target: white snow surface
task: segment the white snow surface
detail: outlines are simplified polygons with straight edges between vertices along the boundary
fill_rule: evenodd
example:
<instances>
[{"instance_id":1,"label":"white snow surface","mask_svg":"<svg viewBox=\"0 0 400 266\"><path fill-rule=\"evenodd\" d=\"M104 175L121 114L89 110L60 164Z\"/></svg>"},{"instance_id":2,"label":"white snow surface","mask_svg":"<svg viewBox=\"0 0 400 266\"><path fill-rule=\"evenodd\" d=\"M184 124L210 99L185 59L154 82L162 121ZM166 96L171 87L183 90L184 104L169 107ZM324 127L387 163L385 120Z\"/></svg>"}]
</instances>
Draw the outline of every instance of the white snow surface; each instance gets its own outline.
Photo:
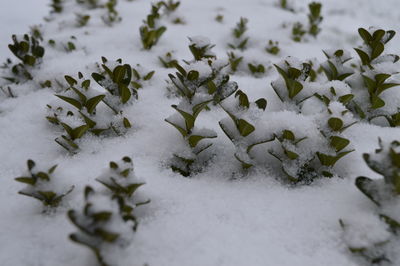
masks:
<instances>
[{"instance_id":1,"label":"white snow surface","mask_svg":"<svg viewBox=\"0 0 400 266\"><path fill-rule=\"evenodd\" d=\"M110 161L130 155L135 165L135 175L147 183L137 190L145 198L151 199L151 203L138 208L139 227L133 236L131 244L113 259L119 266L180 266L193 265L204 266L279 265L352 266L360 264L348 251L338 219L364 223L361 228L369 228L375 224L374 204L353 185L357 176L379 177L362 161L362 154L378 147L378 136L387 142L400 137L400 129L359 123L345 131L355 151L336 164L342 177L316 181L311 186L289 187L276 180L276 174L268 169L255 170L245 177L232 180L232 172L238 169L234 154L234 146L219 127L218 121L228 116L221 108L213 107L211 112L203 111L195 125L214 130L218 135L212 148L216 154L204 171L190 178L185 178L174 172L166 165L183 137L164 119L176 112L170 106L179 102L177 98L167 96L165 79L176 70L163 68L156 57L173 50L177 59L193 60L188 48L188 36L207 36L215 46L213 50L218 58L226 58L227 45L232 29L241 16L248 18L249 49L243 54L258 55L257 60L278 63L287 56L295 56L301 60L316 58L321 62L326 60L322 50L343 48L351 51L353 58L358 57L352 48L362 44L356 30L361 27L375 26L400 32L398 0L323 0L321 32L317 39L310 38L307 42L295 43L290 39L291 26L282 29L282 25L300 21L307 22L307 0L292 1L297 14L277 8L275 0L182 0L176 14L185 20L185 25L175 25L166 17L161 21L168 29L151 51L142 50L139 28L150 9L150 2L145 0L119 1L116 8L123 20L112 27L104 26L100 16L104 10L81 11L92 15L87 27L75 28L75 1L69 0L64 14L54 16L54 20L48 22L38 19L46 14L43 1L1 0L0 22L1 60L12 56L5 46L11 41L10 34L29 32L29 25L42 24L46 52L39 69L34 72L35 80L14 87L18 98L0 98L0 171L2 179L0 190L0 265L25 266L37 266L98 265L90 250L69 240L68 235L77 230L67 218L66 211L71 208L81 210L83 203L83 188L91 184L98 192L105 189L94 180L108 167ZM59 102L53 89L42 89L36 83L48 79L63 80L64 75L75 76L80 70L87 79L96 70L95 63L101 61L101 55L112 61L119 58L133 66L139 64L147 69L156 71L154 77L139 92L139 99L123 111L134 127L124 136L108 138L85 136L80 143L81 151L75 155L70 155L53 141L61 134L46 121L47 109L46 104ZM46 165L59 164L53 178L64 179L62 184L74 184L75 188L55 213L44 216L40 202L17 194L24 186L13 179L26 172L26 162L29 158ZM230 80L238 83L240 89L247 93L250 99L266 98L268 102L266 112L282 111L282 105L269 84L279 76L272 67L266 75L259 78L243 74L231 75ZM69 53L51 48L46 42L50 39L64 41L72 35L77 36L77 50ZM279 40L280 54L271 56L264 51L269 39ZM388 45L388 53L400 54L400 38L397 34ZM218 23L214 19L218 13L224 16L223 23ZM267 147L261 145L256 152L267 154ZM92 79L92 87L100 91L101 87ZM301 126L300 122L293 120L294 127ZM288 115L288 126L293 115Z\"/></svg>"}]
</instances>

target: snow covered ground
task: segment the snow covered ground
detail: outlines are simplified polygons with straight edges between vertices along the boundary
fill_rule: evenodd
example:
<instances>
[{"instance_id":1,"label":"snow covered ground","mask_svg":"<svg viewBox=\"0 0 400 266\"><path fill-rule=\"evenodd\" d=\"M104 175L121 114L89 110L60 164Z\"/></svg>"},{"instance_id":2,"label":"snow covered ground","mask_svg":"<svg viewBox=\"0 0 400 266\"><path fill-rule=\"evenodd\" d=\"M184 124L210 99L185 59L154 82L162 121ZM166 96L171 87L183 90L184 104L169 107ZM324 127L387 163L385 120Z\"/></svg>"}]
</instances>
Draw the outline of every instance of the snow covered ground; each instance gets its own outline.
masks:
<instances>
[{"instance_id":1,"label":"snow covered ground","mask_svg":"<svg viewBox=\"0 0 400 266\"><path fill-rule=\"evenodd\" d=\"M65 214L70 209L80 210L83 206L83 190L87 184L99 191L105 190L95 179L108 167L108 163L129 155L133 159L136 176L147 183L137 191L142 198L152 200L149 204L137 208L138 228L131 238L130 245L118 252L109 252L108 259L122 266L147 265L151 266L206 265L266 265L343 266L364 265L348 251L338 219L358 221L361 228L368 228L368 222L376 219L376 206L353 185L356 176L380 177L367 167L362 158L364 152L373 152L378 146L378 136L386 141L400 140L400 129L359 122L344 132L355 150L337 163L335 168L340 177L318 179L310 185L292 186L280 181L278 173L267 155L267 145L260 145L256 151L264 165L255 167L246 175L233 174L240 170L233 145L217 123L228 115L219 106L211 106L211 111L202 111L196 124L214 130L218 136L213 142L212 151L215 155L203 171L187 179L171 170L168 164L173 152L182 141L181 134L163 120L176 112L170 105L179 103L179 98L168 94L167 85L168 75L177 70L163 68L157 57L174 50L174 55L179 61L192 59L188 37L201 35L208 37L215 46L213 50L218 58L227 59L227 44L232 41L232 30L241 17L248 17L248 48L243 54L249 62L263 63L267 69L266 74L256 78L247 71L239 71L229 77L253 100L263 97L269 102L262 118L281 117L282 121L271 121L271 125L283 124L295 130L301 128L303 120L294 114L285 115L284 109L270 84L279 77L272 64L278 63L288 56L294 56L302 60L314 58L321 63L326 59L321 49L343 48L350 51L355 61L358 57L353 48L362 44L357 28L372 26L399 33L386 47L388 53L400 54L400 17L397 0L322 0L322 30L317 38L298 43L291 39L291 23L298 21L307 24L308 0L293 1L296 13L280 9L274 0L182 0L178 9L169 16L163 16L160 22L168 28L158 43L149 51L142 49L139 28L150 10L150 2L143 0L119 0L116 8L123 20L111 27L104 24L100 16L105 13L105 9L85 9L71 0L65 0L65 11L60 14L52 14L49 21L38 21L49 12L43 10L45 1L1 1L0 19L1 61L12 55L5 48L11 39L9 34L29 32L29 24L42 24L45 52L42 64L32 71L35 79L16 85L11 85L15 98L0 95L0 171L2 178L0 198L0 265L29 266L98 265L91 251L69 240L68 235L76 230ZM60 92L55 80L62 82L65 74L76 77L79 70L89 80L91 73L98 71L102 55L111 61L119 58L132 66L139 64L147 71L155 70L154 78L144 82L137 101L123 110L133 127L123 136L99 137L88 134L78 141L81 149L77 154L70 154L53 140L64 132L48 122L46 105L58 106L63 102L53 95ZM61 184L75 185L75 189L65 199L55 213L43 214L41 203L16 193L24 187L13 179L25 173L27 159L32 159L46 168L58 163L55 175ZM277 55L266 54L265 47L270 39L278 41L281 52ZM88 26L76 27L75 13L91 14ZM392 101L400 107L400 94L397 86L391 96ZM62 46L70 40L74 41L77 50L67 52ZM41 88L40 83L51 79L54 88ZM91 87L100 92L105 92L92 78ZM185 24L175 24L171 21L179 16ZM219 14L224 16L222 24L213 19ZM59 45L54 48L47 43L51 38Z\"/></svg>"}]
</instances>

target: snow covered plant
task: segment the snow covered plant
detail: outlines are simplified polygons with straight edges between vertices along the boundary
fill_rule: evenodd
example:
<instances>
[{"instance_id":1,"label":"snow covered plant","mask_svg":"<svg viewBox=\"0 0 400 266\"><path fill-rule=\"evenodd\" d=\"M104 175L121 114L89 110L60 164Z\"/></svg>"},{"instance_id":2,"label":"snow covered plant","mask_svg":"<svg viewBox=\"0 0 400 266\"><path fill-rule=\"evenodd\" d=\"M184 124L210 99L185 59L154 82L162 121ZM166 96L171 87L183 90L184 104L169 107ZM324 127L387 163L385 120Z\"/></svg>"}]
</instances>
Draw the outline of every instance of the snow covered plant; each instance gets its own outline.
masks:
<instances>
[{"instance_id":1,"label":"snow covered plant","mask_svg":"<svg viewBox=\"0 0 400 266\"><path fill-rule=\"evenodd\" d=\"M299 22L297 22L293 24L292 31L292 39L296 42L301 42L303 38L303 37L306 33L306 29L305 31L303 24Z\"/></svg>"},{"instance_id":2,"label":"snow covered plant","mask_svg":"<svg viewBox=\"0 0 400 266\"><path fill-rule=\"evenodd\" d=\"M271 85L277 95L282 102L282 103L286 103L293 104L297 106L303 101L308 98L312 96L312 94L303 91L304 86L305 82L309 75L311 68L310 64L306 63L301 63L296 58L289 57L279 64L274 64L274 65L281 77L271 83Z\"/></svg>"},{"instance_id":3,"label":"snow covered plant","mask_svg":"<svg viewBox=\"0 0 400 266\"><path fill-rule=\"evenodd\" d=\"M57 143L70 152L75 153L80 148L75 141L83 137L88 131L96 135L105 134L110 131L118 135L123 134L125 130L131 127L130 121L125 117L122 116L122 111L118 112L115 117L109 116L106 112L97 113L96 109L100 102L106 98L105 94L95 93L90 87L90 80L85 80L80 72L78 75L81 81L80 83L70 76L65 76L65 78L70 87L61 94L57 94L56 96L70 105L66 107L59 107L55 109L50 105L48 105L50 114L46 117L49 122L61 126L67 134L55 139ZM69 110L69 106L74 106L74 110Z\"/></svg>"},{"instance_id":4,"label":"snow covered plant","mask_svg":"<svg viewBox=\"0 0 400 266\"><path fill-rule=\"evenodd\" d=\"M386 31L382 29L377 29L371 28L368 30L359 27L358 32L364 43L361 47L355 49L360 58L362 64L361 67L363 71L365 67L372 69L378 64L384 62L395 62L399 60L399 56L393 55L382 55L383 51L384 53L385 45L395 36L395 31L391 30Z\"/></svg>"},{"instance_id":5,"label":"snow covered plant","mask_svg":"<svg viewBox=\"0 0 400 266\"><path fill-rule=\"evenodd\" d=\"M106 96L103 101L108 106L117 114L119 113L124 105L132 102L134 98L138 99L138 94L136 89L131 82L132 80L133 70L129 64L123 64L121 59L116 60L116 62L110 62L104 57L102 57L102 62L101 67L103 71L99 73L96 72L92 73L92 77L100 86L104 88L107 92Z\"/></svg>"},{"instance_id":6,"label":"snow covered plant","mask_svg":"<svg viewBox=\"0 0 400 266\"><path fill-rule=\"evenodd\" d=\"M328 104L325 114L322 114L318 121L320 123L319 130L328 143L328 148L325 152L318 151L316 154L321 166L317 171L325 177L333 177L334 173L333 168L339 160L348 154L354 151L353 149L348 149L350 142L350 140L344 137L342 133L355 123L348 109L341 103L336 101L333 101Z\"/></svg>"},{"instance_id":7,"label":"snow covered plant","mask_svg":"<svg viewBox=\"0 0 400 266\"><path fill-rule=\"evenodd\" d=\"M205 140L218 137L214 131L207 129L200 129L195 126L196 120L201 111L203 111L213 99L210 95L202 93L196 93L196 89L192 92L186 87L182 87L186 97L182 99L179 105L171 105L178 112L164 120L177 129L184 139L181 149L173 153L174 157L171 162L171 167L174 171L178 172L184 176L190 176L194 171L196 167L201 167L201 160L198 160L198 155L204 151L213 144ZM195 81L199 80L199 72L193 70L186 74L186 78L190 81Z\"/></svg>"},{"instance_id":8,"label":"snow covered plant","mask_svg":"<svg viewBox=\"0 0 400 266\"><path fill-rule=\"evenodd\" d=\"M308 24L308 29L305 29L303 24L299 22L294 23L292 29L292 39L297 42L301 42L302 41L305 34L307 33L313 37L317 37L317 36L321 30L319 26L323 19L321 15L321 10L322 4L318 2L311 2L308 6L309 11L308 18L309 23Z\"/></svg>"},{"instance_id":9,"label":"snow covered plant","mask_svg":"<svg viewBox=\"0 0 400 266\"><path fill-rule=\"evenodd\" d=\"M90 19L91 18L90 15L77 13L76 15L75 13L76 17L76 23L77 27L82 27L86 26Z\"/></svg>"},{"instance_id":10,"label":"snow covered plant","mask_svg":"<svg viewBox=\"0 0 400 266\"><path fill-rule=\"evenodd\" d=\"M81 211L75 210L68 210L68 219L76 226L78 232L73 233L69 236L72 241L87 247L94 253L98 262L102 266L107 266L116 265L112 258L117 256L110 256L110 254L115 254L118 250L128 246L133 233L135 229L135 222L132 215L128 215L123 211L124 204L121 205L121 200L117 198L111 198L107 195L96 193L91 187L86 186L84 193L84 197L85 203Z\"/></svg>"},{"instance_id":11,"label":"snow covered plant","mask_svg":"<svg viewBox=\"0 0 400 266\"><path fill-rule=\"evenodd\" d=\"M245 35L246 30L247 32L247 27L248 19L246 18L241 17L235 28L234 28L232 33L234 37L233 42L228 44L228 47L232 49L236 49L245 50L249 39L250 38Z\"/></svg>"},{"instance_id":12,"label":"snow covered plant","mask_svg":"<svg viewBox=\"0 0 400 266\"><path fill-rule=\"evenodd\" d=\"M179 7L180 3L180 1L169 0L167 1L160 1L159 0L158 5L164 7L167 13L169 13L173 12Z\"/></svg>"},{"instance_id":13,"label":"snow covered plant","mask_svg":"<svg viewBox=\"0 0 400 266\"><path fill-rule=\"evenodd\" d=\"M397 93L389 89L400 85L400 82L394 77L398 72L399 55L383 54L386 44L394 37L395 32L391 30L387 31L380 29L375 29L371 28L368 30L361 28L358 31L364 42L363 46L355 49L360 58L360 73L348 81L354 92L355 96L351 110L358 115L361 119L369 121L379 117L384 117L391 127L400 126L400 107L398 101Z\"/></svg>"},{"instance_id":14,"label":"snow covered plant","mask_svg":"<svg viewBox=\"0 0 400 266\"><path fill-rule=\"evenodd\" d=\"M237 83L230 81L230 77L226 68L226 63L216 59L215 55L210 49L215 46L210 43L209 39L199 36L189 38L190 41L189 48L194 57L194 61L184 61L186 65L182 66L176 63L175 68L179 71L174 74L168 74L176 94L184 98L190 102L192 97L199 94L205 94L212 97L214 105L228 97L236 91L238 87Z\"/></svg>"},{"instance_id":15,"label":"snow covered plant","mask_svg":"<svg viewBox=\"0 0 400 266\"><path fill-rule=\"evenodd\" d=\"M166 68L174 68L178 61L174 58L173 53L171 50L170 52L168 52L163 56L159 56L158 58L163 66Z\"/></svg>"},{"instance_id":16,"label":"snow covered plant","mask_svg":"<svg viewBox=\"0 0 400 266\"><path fill-rule=\"evenodd\" d=\"M215 45L211 43L209 39L201 36L196 36L194 37L190 37L188 38L190 42L189 47L190 50L194 58L194 60L199 61L205 59L215 59L216 57L215 53L211 49L216 46Z\"/></svg>"},{"instance_id":17,"label":"snow covered plant","mask_svg":"<svg viewBox=\"0 0 400 266\"><path fill-rule=\"evenodd\" d=\"M398 255L398 248L400 229L400 219L399 214L400 204L400 142L396 141L385 143L379 139L379 144L380 148L375 151L375 154L364 154L363 157L370 169L383 176L383 179L372 179L367 177L361 176L357 178L355 183L358 189L377 205L380 221L378 219L370 230L365 233L365 226L361 228L356 224L349 224L340 219L340 223L344 231L345 240L351 252L360 256L372 265L383 263L398 265L400 258Z\"/></svg>"},{"instance_id":18,"label":"snow covered plant","mask_svg":"<svg viewBox=\"0 0 400 266\"><path fill-rule=\"evenodd\" d=\"M12 77L5 77L5 79L11 82L16 83L25 80L29 80L33 78L30 72L30 70L38 66L41 62L45 52L45 50L40 44L38 40L34 37L24 34L26 35L20 36L12 35L13 44L9 44L8 46L10 50L21 62L11 67Z\"/></svg>"},{"instance_id":19,"label":"snow covered plant","mask_svg":"<svg viewBox=\"0 0 400 266\"><path fill-rule=\"evenodd\" d=\"M72 186L68 189L59 189L53 180L53 174L57 166L56 164L46 171L40 171L33 160L28 160L27 163L28 171L23 176L15 178L16 181L26 184L26 188L25 188L17 193L34 198L42 202L42 204L48 209L57 207L61 203L62 199L74 189L74 186Z\"/></svg>"},{"instance_id":20,"label":"snow covered plant","mask_svg":"<svg viewBox=\"0 0 400 266\"><path fill-rule=\"evenodd\" d=\"M50 6L52 9L51 13L61 13L63 10L63 4L64 0L51 0L51 2Z\"/></svg>"},{"instance_id":21,"label":"snow covered plant","mask_svg":"<svg viewBox=\"0 0 400 266\"><path fill-rule=\"evenodd\" d=\"M293 5L292 1L290 0L278 0L278 6L283 9L288 11L293 12L295 11Z\"/></svg>"},{"instance_id":22,"label":"snow covered plant","mask_svg":"<svg viewBox=\"0 0 400 266\"><path fill-rule=\"evenodd\" d=\"M230 68L233 73L237 71L240 64L243 60L243 56L238 56L232 51L227 53L229 62Z\"/></svg>"},{"instance_id":23,"label":"snow covered plant","mask_svg":"<svg viewBox=\"0 0 400 266\"><path fill-rule=\"evenodd\" d=\"M118 162L111 161L109 164L109 170L104 173L99 177L96 180L102 184L108 189L109 189L113 196L120 196L124 198L129 199L133 197L136 190L140 187L146 183L144 183L139 181L134 173L134 168L132 160L130 157L125 156Z\"/></svg>"},{"instance_id":24,"label":"snow covered plant","mask_svg":"<svg viewBox=\"0 0 400 266\"><path fill-rule=\"evenodd\" d=\"M235 94L235 99L228 99L220 104L229 117L224 119L219 122L220 127L230 140L232 141L236 148L235 157L240 163L243 170L250 169L254 164L251 154L252 149L257 145L274 140L270 136L266 137L259 133L254 125L257 121L262 112L266 109L267 101L263 98L258 99L254 103L249 101L247 96L243 91L239 90Z\"/></svg>"},{"instance_id":25,"label":"snow covered plant","mask_svg":"<svg viewBox=\"0 0 400 266\"><path fill-rule=\"evenodd\" d=\"M336 80L342 81L353 74L354 74L354 70L350 67L345 65L345 63L352 59L352 58L349 52L341 49L336 50L324 50L323 52L328 60L321 64L321 66L326 76L329 81Z\"/></svg>"},{"instance_id":26,"label":"snow covered plant","mask_svg":"<svg viewBox=\"0 0 400 266\"><path fill-rule=\"evenodd\" d=\"M286 129L274 134L275 139L279 144L268 149L268 153L278 160L280 164L280 167L285 176L285 180L293 184L311 184L318 176L313 162L315 155L311 152L305 152L303 141L307 139L307 136L296 136L292 130Z\"/></svg>"},{"instance_id":27,"label":"snow covered plant","mask_svg":"<svg viewBox=\"0 0 400 266\"><path fill-rule=\"evenodd\" d=\"M136 68L132 68L133 78L132 76L132 81L131 83L134 88L137 89L143 88L143 83L152 79L152 78L155 73L155 71L154 70L147 72L143 67L138 64L137 63Z\"/></svg>"},{"instance_id":28,"label":"snow covered plant","mask_svg":"<svg viewBox=\"0 0 400 266\"><path fill-rule=\"evenodd\" d=\"M104 5L104 6L106 9L107 13L105 14L101 17L103 21L106 25L111 26L116 23L121 21L122 19L119 15L117 10L115 8L117 4L117 0L108 0Z\"/></svg>"},{"instance_id":29,"label":"snow covered plant","mask_svg":"<svg viewBox=\"0 0 400 266\"><path fill-rule=\"evenodd\" d=\"M139 28L142 44L144 49L149 50L153 47L152 46L156 45L159 39L166 30L166 26L159 26L160 15L159 11L161 7L161 5L156 4L152 4L151 11L149 15L147 16L146 20L143 21L144 25L143 25Z\"/></svg>"},{"instance_id":30,"label":"snow covered plant","mask_svg":"<svg viewBox=\"0 0 400 266\"><path fill-rule=\"evenodd\" d=\"M321 10L322 4L318 2L312 2L308 5L309 11L308 18L309 22L309 26L308 33L314 37L316 37L319 33L321 30L319 26L323 19L323 18L321 15Z\"/></svg>"},{"instance_id":31,"label":"snow covered plant","mask_svg":"<svg viewBox=\"0 0 400 266\"><path fill-rule=\"evenodd\" d=\"M277 41L269 40L266 48L264 49L269 53L275 55L276 55L280 52L279 43Z\"/></svg>"},{"instance_id":32,"label":"snow covered plant","mask_svg":"<svg viewBox=\"0 0 400 266\"><path fill-rule=\"evenodd\" d=\"M265 68L263 64L256 64L248 63L248 68L252 75L257 77L258 76L259 76L265 73Z\"/></svg>"}]
</instances>

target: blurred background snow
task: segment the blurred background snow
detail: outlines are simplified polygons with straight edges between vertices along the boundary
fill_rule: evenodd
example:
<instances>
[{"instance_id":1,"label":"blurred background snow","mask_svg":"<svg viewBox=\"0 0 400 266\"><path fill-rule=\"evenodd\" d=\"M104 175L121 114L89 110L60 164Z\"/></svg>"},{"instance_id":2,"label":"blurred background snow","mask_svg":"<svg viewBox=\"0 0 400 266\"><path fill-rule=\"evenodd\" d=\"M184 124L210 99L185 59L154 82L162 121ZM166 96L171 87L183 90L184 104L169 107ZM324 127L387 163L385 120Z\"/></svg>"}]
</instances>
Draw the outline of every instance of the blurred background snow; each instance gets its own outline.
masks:
<instances>
[{"instance_id":1,"label":"blurred background snow","mask_svg":"<svg viewBox=\"0 0 400 266\"><path fill-rule=\"evenodd\" d=\"M51 1L47 0L0 0L0 63L4 62L7 57L10 57L10 53L8 49L8 45L11 41L11 35L15 33L16 34L22 34L26 33L31 25L43 23L43 18L49 11L48 3Z\"/></svg>"}]
</instances>

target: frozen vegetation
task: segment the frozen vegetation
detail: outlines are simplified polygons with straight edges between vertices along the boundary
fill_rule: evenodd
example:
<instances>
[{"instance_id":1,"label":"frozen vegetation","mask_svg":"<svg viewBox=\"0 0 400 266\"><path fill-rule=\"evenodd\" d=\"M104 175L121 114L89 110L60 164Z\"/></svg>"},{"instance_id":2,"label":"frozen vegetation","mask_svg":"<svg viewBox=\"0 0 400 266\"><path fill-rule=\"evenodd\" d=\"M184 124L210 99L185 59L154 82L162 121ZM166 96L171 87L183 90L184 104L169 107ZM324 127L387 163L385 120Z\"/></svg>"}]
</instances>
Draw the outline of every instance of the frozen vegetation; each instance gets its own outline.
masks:
<instances>
[{"instance_id":1,"label":"frozen vegetation","mask_svg":"<svg viewBox=\"0 0 400 266\"><path fill-rule=\"evenodd\" d=\"M26 15L27 8L34 13L28 3L20 4L6 0L9 13L2 11L0 87L0 170L3 180L0 196L1 204L0 265L99 265L103 266L166 265L316 265L400 265L400 37L399 16L396 0L326 0L319 2L283 0L180 0L150 1L140 0L50 0L43 21Z\"/></svg>"}]
</instances>

